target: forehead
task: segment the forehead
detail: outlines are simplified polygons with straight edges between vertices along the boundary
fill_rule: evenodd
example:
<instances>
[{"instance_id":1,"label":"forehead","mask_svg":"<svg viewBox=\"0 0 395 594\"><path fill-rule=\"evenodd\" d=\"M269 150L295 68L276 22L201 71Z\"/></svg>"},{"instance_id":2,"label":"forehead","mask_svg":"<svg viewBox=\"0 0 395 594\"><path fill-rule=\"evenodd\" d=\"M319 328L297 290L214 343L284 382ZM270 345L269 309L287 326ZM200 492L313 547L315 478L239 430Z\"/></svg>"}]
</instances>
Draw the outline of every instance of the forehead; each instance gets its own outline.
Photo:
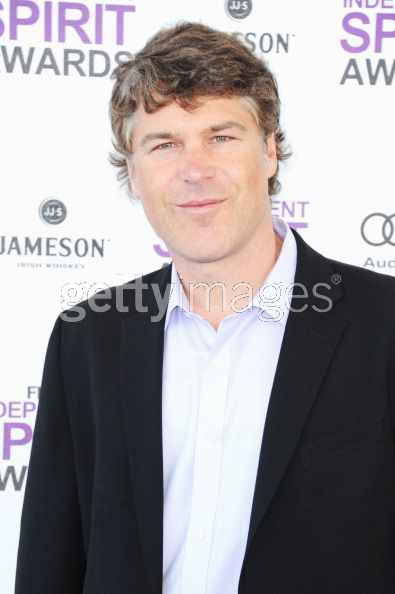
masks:
<instances>
[{"instance_id":1,"label":"forehead","mask_svg":"<svg viewBox=\"0 0 395 594\"><path fill-rule=\"evenodd\" d=\"M194 129L195 128L203 129L218 125L222 122L229 121L237 122L247 128L257 128L257 123L252 106L244 98L238 97L224 98L200 97L197 108L190 110L186 110L174 101L152 113L146 113L141 104L134 115L133 136L136 142L144 134L158 129L177 130L188 128Z\"/></svg>"}]
</instances>

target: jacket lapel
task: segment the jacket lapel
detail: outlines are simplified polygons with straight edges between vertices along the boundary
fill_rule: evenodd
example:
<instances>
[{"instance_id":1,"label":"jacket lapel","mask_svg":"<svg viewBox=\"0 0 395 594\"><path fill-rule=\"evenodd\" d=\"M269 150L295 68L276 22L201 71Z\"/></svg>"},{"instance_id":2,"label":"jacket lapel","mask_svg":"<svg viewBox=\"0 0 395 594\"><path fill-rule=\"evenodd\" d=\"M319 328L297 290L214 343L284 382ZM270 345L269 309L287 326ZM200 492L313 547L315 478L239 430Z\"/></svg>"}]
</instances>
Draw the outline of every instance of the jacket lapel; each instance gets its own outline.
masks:
<instances>
[{"instance_id":1,"label":"jacket lapel","mask_svg":"<svg viewBox=\"0 0 395 594\"><path fill-rule=\"evenodd\" d=\"M345 322L335 317L331 312L316 311L313 306L321 310L328 307L328 302L314 295L313 288L318 283L325 283L331 288L317 287L316 292L329 296L334 304L342 295L338 285L334 284L331 276L336 272L327 260L307 245L295 231L294 233L297 243L297 264L294 283L301 283L306 287L309 296L306 300L292 298L291 306L295 309L301 309L305 303L308 307L302 312L294 312L290 310L275 376L267 413L260 454L246 550L246 554L286 470L301 434L310 410L345 326Z\"/></svg>"},{"instance_id":2,"label":"jacket lapel","mask_svg":"<svg viewBox=\"0 0 395 594\"><path fill-rule=\"evenodd\" d=\"M122 323L120 373L120 382L126 435L139 531L147 572L151 582L150 592L162 592L163 537L163 467L162 444L162 372L165 316L159 321L152 321L151 317L158 313L150 283L157 283L162 297L170 280L171 266L166 266L160 272L152 273L142 279L149 283L143 303L149 308L147 313L133 313Z\"/></svg>"}]
</instances>

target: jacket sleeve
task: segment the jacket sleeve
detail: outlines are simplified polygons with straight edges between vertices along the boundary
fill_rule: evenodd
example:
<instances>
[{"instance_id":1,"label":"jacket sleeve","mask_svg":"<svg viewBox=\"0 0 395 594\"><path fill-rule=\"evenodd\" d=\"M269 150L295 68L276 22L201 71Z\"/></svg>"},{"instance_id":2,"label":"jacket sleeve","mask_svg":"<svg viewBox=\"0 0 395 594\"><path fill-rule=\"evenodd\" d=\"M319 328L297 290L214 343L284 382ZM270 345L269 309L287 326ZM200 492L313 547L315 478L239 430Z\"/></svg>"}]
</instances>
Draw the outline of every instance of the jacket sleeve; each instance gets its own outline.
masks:
<instances>
[{"instance_id":1,"label":"jacket sleeve","mask_svg":"<svg viewBox=\"0 0 395 594\"><path fill-rule=\"evenodd\" d=\"M395 448L395 329L392 336L392 341L390 353L389 370L389 381L390 389L389 387L390 409L390 416L392 432L393 439Z\"/></svg>"},{"instance_id":2,"label":"jacket sleeve","mask_svg":"<svg viewBox=\"0 0 395 594\"><path fill-rule=\"evenodd\" d=\"M86 560L84 551L71 428L62 384L60 354L61 321L58 317L51 335L46 356L31 452L21 519L15 588L15 594L82 594Z\"/></svg>"}]
</instances>

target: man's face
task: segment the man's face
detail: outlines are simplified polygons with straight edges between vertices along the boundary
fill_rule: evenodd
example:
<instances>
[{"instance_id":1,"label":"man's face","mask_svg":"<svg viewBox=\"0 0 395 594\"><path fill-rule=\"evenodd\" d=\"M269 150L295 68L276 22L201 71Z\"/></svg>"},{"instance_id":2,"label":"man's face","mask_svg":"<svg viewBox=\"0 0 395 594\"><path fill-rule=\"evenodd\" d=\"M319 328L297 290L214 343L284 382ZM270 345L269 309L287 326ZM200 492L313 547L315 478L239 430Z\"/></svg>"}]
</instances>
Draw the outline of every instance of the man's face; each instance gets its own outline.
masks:
<instances>
[{"instance_id":1,"label":"man's face","mask_svg":"<svg viewBox=\"0 0 395 594\"><path fill-rule=\"evenodd\" d=\"M148 220L157 234L165 243L171 255L185 261L205 263L218 261L231 256L242 250L267 228L271 215L268 191L268 179L276 172L275 142L272 134L265 144L250 107L242 98L203 98L198 108L189 113L174 102L150 114L139 107L133 132L133 157L128 161L129 175L133 195L142 201L143 208ZM191 201L196 202L218 201L204 206L186 206Z\"/></svg>"}]
</instances>

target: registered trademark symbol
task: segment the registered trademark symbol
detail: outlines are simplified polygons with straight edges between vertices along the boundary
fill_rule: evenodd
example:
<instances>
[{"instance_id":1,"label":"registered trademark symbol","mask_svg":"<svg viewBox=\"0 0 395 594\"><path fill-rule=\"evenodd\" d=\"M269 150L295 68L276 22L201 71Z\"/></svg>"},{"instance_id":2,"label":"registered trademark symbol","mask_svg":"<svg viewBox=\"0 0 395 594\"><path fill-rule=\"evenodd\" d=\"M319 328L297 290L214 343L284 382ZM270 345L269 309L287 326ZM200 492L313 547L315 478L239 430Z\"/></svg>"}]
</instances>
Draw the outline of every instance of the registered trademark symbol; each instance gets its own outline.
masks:
<instances>
[{"instance_id":1,"label":"registered trademark symbol","mask_svg":"<svg viewBox=\"0 0 395 594\"><path fill-rule=\"evenodd\" d=\"M333 274L331 278L333 284L340 284L341 280L341 275L339 274Z\"/></svg>"}]
</instances>

